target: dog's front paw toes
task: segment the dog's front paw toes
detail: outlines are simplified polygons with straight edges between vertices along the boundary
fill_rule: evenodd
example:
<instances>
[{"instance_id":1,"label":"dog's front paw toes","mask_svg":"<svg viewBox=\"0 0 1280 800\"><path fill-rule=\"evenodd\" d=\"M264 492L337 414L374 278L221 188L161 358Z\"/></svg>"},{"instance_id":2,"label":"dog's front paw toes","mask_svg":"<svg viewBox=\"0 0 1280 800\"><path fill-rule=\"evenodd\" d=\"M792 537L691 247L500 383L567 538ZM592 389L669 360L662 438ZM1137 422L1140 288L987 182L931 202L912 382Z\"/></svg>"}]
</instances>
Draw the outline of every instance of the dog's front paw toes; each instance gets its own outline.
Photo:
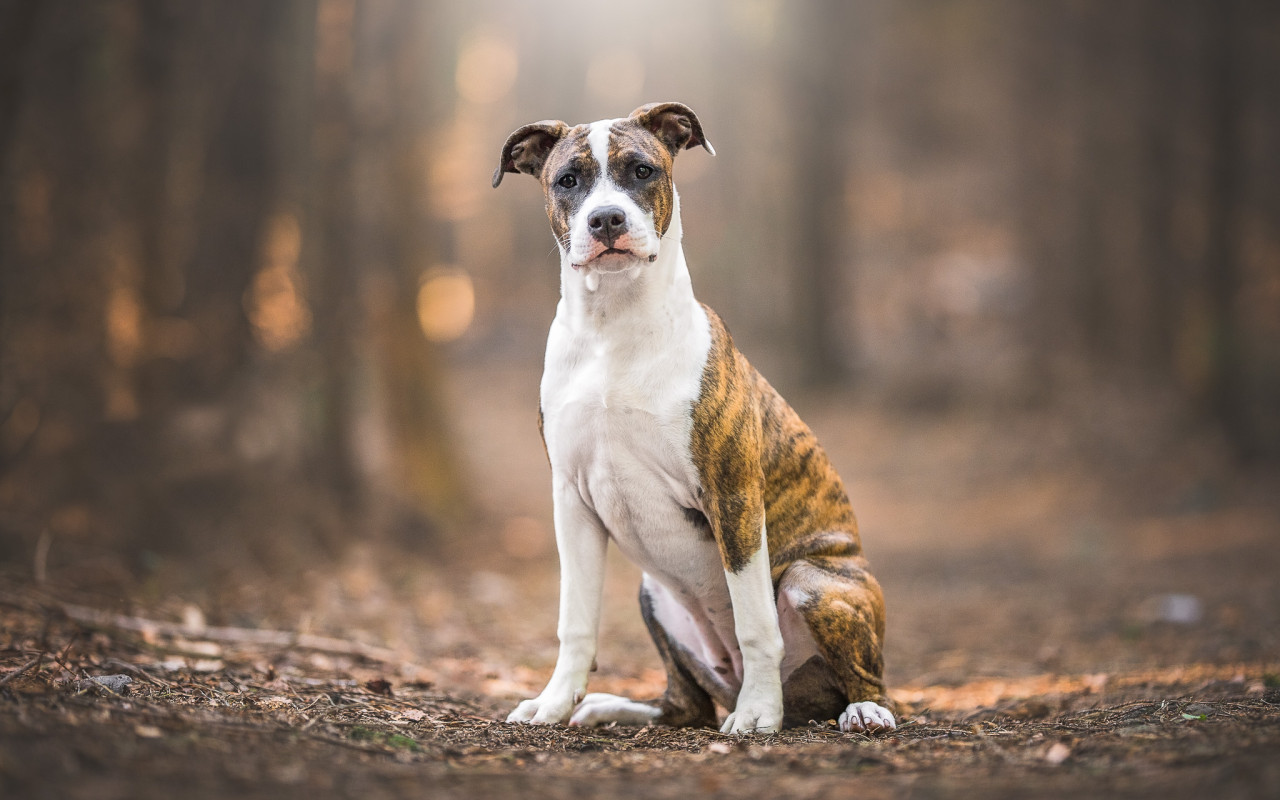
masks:
<instances>
[{"instance_id":1,"label":"dog's front paw toes","mask_svg":"<svg viewBox=\"0 0 1280 800\"><path fill-rule=\"evenodd\" d=\"M521 723L531 721L538 710L539 704L537 698L522 701L506 718L506 722L511 723Z\"/></svg>"},{"instance_id":2,"label":"dog's front paw toes","mask_svg":"<svg viewBox=\"0 0 1280 800\"><path fill-rule=\"evenodd\" d=\"M760 708L749 706L744 708L740 707L729 714L721 728L721 733L730 734L755 733L774 733L780 731L782 718L782 710L780 706L776 708Z\"/></svg>"},{"instance_id":3,"label":"dog's front paw toes","mask_svg":"<svg viewBox=\"0 0 1280 800\"><path fill-rule=\"evenodd\" d=\"M653 705L630 700L621 696L603 693L593 693L587 695L574 710L569 722L569 726L593 726L614 723L625 725L645 725L655 721L660 714L660 709Z\"/></svg>"},{"instance_id":4,"label":"dog's front paw toes","mask_svg":"<svg viewBox=\"0 0 1280 800\"><path fill-rule=\"evenodd\" d=\"M545 700L541 697L522 701L508 716L506 721L510 723L551 724L557 724L565 722L568 718L573 707L573 702L560 702Z\"/></svg>"},{"instance_id":5,"label":"dog's front paw toes","mask_svg":"<svg viewBox=\"0 0 1280 800\"><path fill-rule=\"evenodd\" d=\"M883 707L873 702L865 701L850 704L840 716L838 721L840 729L845 732L855 732L870 733L888 731L896 729L896 722L893 714Z\"/></svg>"}]
</instances>

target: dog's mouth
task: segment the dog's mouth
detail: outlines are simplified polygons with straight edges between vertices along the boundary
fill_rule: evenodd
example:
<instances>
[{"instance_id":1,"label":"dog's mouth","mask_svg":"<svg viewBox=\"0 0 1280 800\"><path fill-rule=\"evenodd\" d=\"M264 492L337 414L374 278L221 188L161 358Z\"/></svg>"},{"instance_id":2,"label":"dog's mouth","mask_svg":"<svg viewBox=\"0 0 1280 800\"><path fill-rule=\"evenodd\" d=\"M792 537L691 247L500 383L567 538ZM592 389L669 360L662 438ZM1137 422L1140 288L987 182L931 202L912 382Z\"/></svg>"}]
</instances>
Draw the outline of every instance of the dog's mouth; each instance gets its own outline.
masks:
<instances>
[{"instance_id":1,"label":"dog's mouth","mask_svg":"<svg viewBox=\"0 0 1280 800\"><path fill-rule=\"evenodd\" d=\"M641 258L638 254L629 249L609 247L600 251L581 262L571 264L576 269L580 269L586 266L591 265L600 268L600 262L611 257L620 257L629 260ZM646 256L646 260L652 262L656 260L657 253ZM605 269L604 271L617 271Z\"/></svg>"}]
</instances>

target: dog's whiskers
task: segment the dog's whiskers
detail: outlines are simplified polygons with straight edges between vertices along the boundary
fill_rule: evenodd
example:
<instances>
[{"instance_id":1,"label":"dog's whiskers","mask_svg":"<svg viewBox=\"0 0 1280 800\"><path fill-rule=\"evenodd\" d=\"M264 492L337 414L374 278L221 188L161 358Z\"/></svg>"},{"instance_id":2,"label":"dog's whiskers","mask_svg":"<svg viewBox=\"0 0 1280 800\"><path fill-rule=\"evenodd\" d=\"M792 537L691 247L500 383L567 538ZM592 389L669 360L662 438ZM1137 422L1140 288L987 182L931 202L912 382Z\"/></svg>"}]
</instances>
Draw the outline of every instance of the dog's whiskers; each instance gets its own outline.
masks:
<instances>
[{"instance_id":1,"label":"dog's whiskers","mask_svg":"<svg viewBox=\"0 0 1280 800\"><path fill-rule=\"evenodd\" d=\"M557 249L567 251L570 249L570 242L571 234L567 233L562 237L553 235L553 237L556 241L556 246L553 250L548 252L548 256L554 253Z\"/></svg>"}]
</instances>

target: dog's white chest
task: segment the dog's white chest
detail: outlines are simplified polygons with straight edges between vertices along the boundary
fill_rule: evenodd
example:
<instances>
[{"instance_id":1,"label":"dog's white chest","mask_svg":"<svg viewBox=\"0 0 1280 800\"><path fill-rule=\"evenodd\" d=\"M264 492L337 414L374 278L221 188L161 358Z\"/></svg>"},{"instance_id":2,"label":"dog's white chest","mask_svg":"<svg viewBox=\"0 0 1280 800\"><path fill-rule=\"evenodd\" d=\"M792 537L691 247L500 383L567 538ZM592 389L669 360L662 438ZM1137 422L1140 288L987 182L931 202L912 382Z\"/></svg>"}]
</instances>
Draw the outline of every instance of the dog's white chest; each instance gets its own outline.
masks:
<instances>
[{"instance_id":1,"label":"dog's white chest","mask_svg":"<svg viewBox=\"0 0 1280 800\"><path fill-rule=\"evenodd\" d=\"M703 311L694 304L674 331L667 325L648 330L642 325L617 327L604 336L578 332L558 318L551 331L542 388L544 434L555 479L572 484L626 556L677 593L702 600L726 592L717 546L691 519L690 509L701 510L698 475L689 451L692 408L697 399L711 335Z\"/></svg>"}]
</instances>

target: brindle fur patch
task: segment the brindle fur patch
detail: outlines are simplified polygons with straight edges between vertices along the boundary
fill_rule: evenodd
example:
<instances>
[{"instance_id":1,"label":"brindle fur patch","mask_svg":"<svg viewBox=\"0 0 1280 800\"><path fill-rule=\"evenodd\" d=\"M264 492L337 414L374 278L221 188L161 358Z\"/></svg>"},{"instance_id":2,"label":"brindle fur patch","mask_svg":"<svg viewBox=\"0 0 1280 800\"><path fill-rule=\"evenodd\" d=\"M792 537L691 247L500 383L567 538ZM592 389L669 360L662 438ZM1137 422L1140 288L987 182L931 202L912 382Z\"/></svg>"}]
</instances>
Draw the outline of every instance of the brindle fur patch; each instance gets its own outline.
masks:
<instances>
[{"instance_id":1,"label":"brindle fur patch","mask_svg":"<svg viewBox=\"0 0 1280 800\"><path fill-rule=\"evenodd\" d=\"M707 539L710 540L714 538L709 521L704 513L695 508L683 508L684 514L687 521Z\"/></svg>"},{"instance_id":2,"label":"brindle fur patch","mask_svg":"<svg viewBox=\"0 0 1280 800\"><path fill-rule=\"evenodd\" d=\"M782 580L784 591L797 591L807 598L797 606L812 634L822 656L845 692L847 702L873 701L886 706L889 702L884 690L882 645L885 629L883 596L879 584L867 570L865 561L862 557L845 556L841 557L814 557L797 561L790 565Z\"/></svg>"},{"instance_id":3,"label":"brindle fur patch","mask_svg":"<svg viewBox=\"0 0 1280 800\"><path fill-rule=\"evenodd\" d=\"M861 551L856 521L841 480L812 432L776 391L733 346L729 332L715 312L704 306L711 325L712 341L695 406L691 449L702 483L704 506L727 568L737 572L759 548L760 511L763 515L775 583L789 563L806 555L857 556Z\"/></svg>"},{"instance_id":4,"label":"brindle fur patch","mask_svg":"<svg viewBox=\"0 0 1280 800\"><path fill-rule=\"evenodd\" d=\"M712 340L693 414L692 454L702 482L703 504L727 570L740 571L760 546L760 516L763 512L774 588L807 598L797 605L817 644L822 659L806 666L805 676L794 675L787 703L831 703L835 686L847 702L872 701L887 704L883 680L884 603L880 586L867 570L855 518L843 484L814 435L787 403L733 346L731 336L717 314L704 306L711 325ZM796 706L795 714L813 713L811 708ZM844 708L832 706L827 713L834 717Z\"/></svg>"},{"instance_id":5,"label":"brindle fur patch","mask_svg":"<svg viewBox=\"0 0 1280 800\"><path fill-rule=\"evenodd\" d=\"M588 139L589 126L578 126L569 130L549 155L539 177L547 200L546 209L554 235L561 244L567 247L573 216L580 207L599 177L599 166L592 153ZM569 188L560 187L557 182L566 174L573 174L577 182L576 186Z\"/></svg>"},{"instance_id":6,"label":"brindle fur patch","mask_svg":"<svg viewBox=\"0 0 1280 800\"><path fill-rule=\"evenodd\" d=\"M544 446L544 452L550 464L549 450L546 443L545 434L544 415L541 407L539 407L537 417L537 425L540 438Z\"/></svg>"},{"instance_id":7,"label":"brindle fur patch","mask_svg":"<svg viewBox=\"0 0 1280 800\"><path fill-rule=\"evenodd\" d=\"M692 410L691 454L701 481L703 506L726 568L735 573L741 571L760 546L762 528L765 522L764 477L762 469L762 427L756 391L756 373L733 346L731 337L717 314L703 305L711 327L711 343L702 375L699 397Z\"/></svg>"},{"instance_id":8,"label":"brindle fur patch","mask_svg":"<svg viewBox=\"0 0 1280 800\"><path fill-rule=\"evenodd\" d=\"M670 225L673 208L674 187L672 175L673 161L671 153L648 132L629 119L612 125L608 153L609 175L614 184L629 194L641 209L652 214L655 230L659 236L664 235ZM642 165L649 166L654 171L646 180L636 177L636 168Z\"/></svg>"}]
</instances>

